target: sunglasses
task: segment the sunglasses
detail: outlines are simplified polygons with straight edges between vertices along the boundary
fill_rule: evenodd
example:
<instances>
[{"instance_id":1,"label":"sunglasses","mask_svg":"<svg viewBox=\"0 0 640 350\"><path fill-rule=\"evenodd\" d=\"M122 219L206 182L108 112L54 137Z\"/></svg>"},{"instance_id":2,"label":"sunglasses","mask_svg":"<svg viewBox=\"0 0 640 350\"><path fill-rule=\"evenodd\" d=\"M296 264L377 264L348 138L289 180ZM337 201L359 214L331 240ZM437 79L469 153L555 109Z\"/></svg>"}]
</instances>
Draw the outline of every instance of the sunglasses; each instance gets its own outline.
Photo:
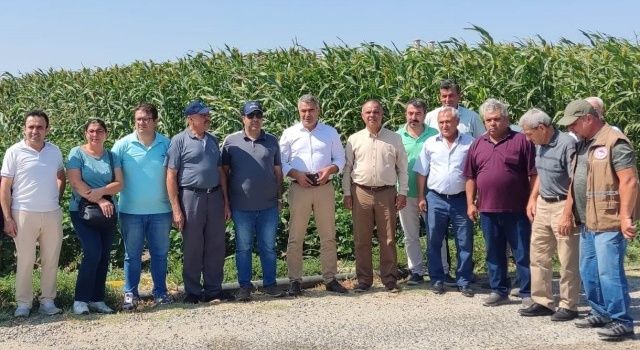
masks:
<instances>
[{"instance_id":1,"label":"sunglasses","mask_svg":"<svg viewBox=\"0 0 640 350\"><path fill-rule=\"evenodd\" d=\"M257 112L253 112L245 116L249 119L256 119L254 118L262 119L264 117L262 112L261 112L255 111Z\"/></svg>"}]
</instances>

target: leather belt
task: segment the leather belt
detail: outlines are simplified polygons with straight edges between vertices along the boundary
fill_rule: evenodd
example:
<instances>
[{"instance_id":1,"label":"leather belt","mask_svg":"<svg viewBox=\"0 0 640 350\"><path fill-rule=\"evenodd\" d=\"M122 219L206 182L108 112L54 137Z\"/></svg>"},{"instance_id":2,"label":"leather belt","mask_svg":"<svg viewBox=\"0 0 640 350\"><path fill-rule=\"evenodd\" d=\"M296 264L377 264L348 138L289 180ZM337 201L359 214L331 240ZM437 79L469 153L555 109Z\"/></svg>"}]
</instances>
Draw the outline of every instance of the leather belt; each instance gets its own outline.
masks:
<instances>
[{"instance_id":1,"label":"leather belt","mask_svg":"<svg viewBox=\"0 0 640 350\"><path fill-rule=\"evenodd\" d=\"M454 194L443 194L433 190L430 190L430 192L432 192L437 195L443 198L450 199L454 199L467 196L466 195L466 192L464 191Z\"/></svg>"},{"instance_id":2,"label":"leather belt","mask_svg":"<svg viewBox=\"0 0 640 350\"><path fill-rule=\"evenodd\" d=\"M559 196L541 196L541 197L545 202L549 203L553 203L558 202L564 200L566 200L567 196L565 195L561 195Z\"/></svg>"},{"instance_id":3,"label":"leather belt","mask_svg":"<svg viewBox=\"0 0 640 350\"><path fill-rule=\"evenodd\" d=\"M180 187L180 189L184 190L188 190L197 193L212 193L216 191L220 188L220 185L210 188L206 188L186 187Z\"/></svg>"},{"instance_id":4,"label":"leather belt","mask_svg":"<svg viewBox=\"0 0 640 350\"><path fill-rule=\"evenodd\" d=\"M374 186L368 186L355 183L355 185L362 188L366 190L375 192L380 191L391 188L393 188L396 186L392 185Z\"/></svg>"}]
</instances>

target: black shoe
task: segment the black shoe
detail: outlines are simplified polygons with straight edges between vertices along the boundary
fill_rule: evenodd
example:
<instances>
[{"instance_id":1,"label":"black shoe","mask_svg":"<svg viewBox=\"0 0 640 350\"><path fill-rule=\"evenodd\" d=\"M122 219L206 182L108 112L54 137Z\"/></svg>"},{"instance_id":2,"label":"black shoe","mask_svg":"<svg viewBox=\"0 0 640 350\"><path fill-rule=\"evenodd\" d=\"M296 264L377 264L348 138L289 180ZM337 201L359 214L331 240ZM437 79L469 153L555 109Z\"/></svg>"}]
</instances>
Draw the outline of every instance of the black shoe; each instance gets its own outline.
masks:
<instances>
[{"instance_id":1,"label":"black shoe","mask_svg":"<svg viewBox=\"0 0 640 350\"><path fill-rule=\"evenodd\" d=\"M349 293L348 292L348 290L343 286L335 279L334 279L324 285L327 291L343 294Z\"/></svg>"},{"instance_id":2,"label":"black shoe","mask_svg":"<svg viewBox=\"0 0 640 350\"><path fill-rule=\"evenodd\" d=\"M577 321L573 324L578 328L596 328L603 327L610 323L611 319L595 314L589 314L584 318Z\"/></svg>"},{"instance_id":3,"label":"black shoe","mask_svg":"<svg viewBox=\"0 0 640 350\"><path fill-rule=\"evenodd\" d=\"M235 300L235 296L234 295L230 293L225 291L222 291L218 293L213 295L205 296L204 298L204 302L214 302L227 301L231 301Z\"/></svg>"},{"instance_id":4,"label":"black shoe","mask_svg":"<svg viewBox=\"0 0 640 350\"><path fill-rule=\"evenodd\" d=\"M626 339L634 338L634 332L633 325L629 326L622 323L618 321L612 321L603 328L597 331L597 333L601 340L614 341Z\"/></svg>"},{"instance_id":5,"label":"black shoe","mask_svg":"<svg viewBox=\"0 0 640 350\"><path fill-rule=\"evenodd\" d=\"M300 281L292 281L288 290L287 293L290 296L298 296L302 294L301 284Z\"/></svg>"},{"instance_id":6,"label":"black shoe","mask_svg":"<svg viewBox=\"0 0 640 350\"><path fill-rule=\"evenodd\" d=\"M286 295L285 291L284 291L279 288L278 288L276 284L272 284L274 285L267 286L262 288L262 292L267 295L271 297L277 298L282 297Z\"/></svg>"},{"instance_id":7,"label":"black shoe","mask_svg":"<svg viewBox=\"0 0 640 350\"><path fill-rule=\"evenodd\" d=\"M475 293L475 291L469 286L464 286L462 287L458 287L458 289L463 296L468 297L474 297Z\"/></svg>"},{"instance_id":8,"label":"black shoe","mask_svg":"<svg viewBox=\"0 0 640 350\"><path fill-rule=\"evenodd\" d=\"M252 297L251 296L252 287L240 287L237 291L235 297L236 300L244 302L250 301Z\"/></svg>"},{"instance_id":9,"label":"black shoe","mask_svg":"<svg viewBox=\"0 0 640 350\"><path fill-rule=\"evenodd\" d=\"M183 301L184 303L189 304L198 304L200 301L200 296L199 296L192 294L188 294L184 297Z\"/></svg>"},{"instance_id":10,"label":"black shoe","mask_svg":"<svg viewBox=\"0 0 640 350\"><path fill-rule=\"evenodd\" d=\"M398 293L400 292L400 288L398 286L396 282L389 282L385 284L385 290L390 293Z\"/></svg>"},{"instance_id":11,"label":"black shoe","mask_svg":"<svg viewBox=\"0 0 640 350\"><path fill-rule=\"evenodd\" d=\"M412 273L410 277L407 281L407 285L418 285L424 283L424 277L421 275L416 273Z\"/></svg>"},{"instance_id":12,"label":"black shoe","mask_svg":"<svg viewBox=\"0 0 640 350\"><path fill-rule=\"evenodd\" d=\"M522 316L528 317L545 316L549 316L554 314L554 311L542 305L537 303L533 303L532 305L526 308L522 309L519 310L519 314Z\"/></svg>"},{"instance_id":13,"label":"black shoe","mask_svg":"<svg viewBox=\"0 0 640 350\"><path fill-rule=\"evenodd\" d=\"M558 309L551 317L551 321L560 321L558 322L568 321L572 320L578 317L578 312L573 310L571 310L564 308L558 308Z\"/></svg>"},{"instance_id":14,"label":"black shoe","mask_svg":"<svg viewBox=\"0 0 640 350\"><path fill-rule=\"evenodd\" d=\"M446 273L444 281L444 285L448 287L457 287L457 283L456 281L451 275L447 274Z\"/></svg>"},{"instance_id":15,"label":"black shoe","mask_svg":"<svg viewBox=\"0 0 640 350\"><path fill-rule=\"evenodd\" d=\"M356 288L355 288L352 290L356 293L363 293L368 291L371 287L372 286L364 283L359 283Z\"/></svg>"},{"instance_id":16,"label":"black shoe","mask_svg":"<svg viewBox=\"0 0 640 350\"><path fill-rule=\"evenodd\" d=\"M432 284L431 289L435 294L444 294L445 290L444 285L442 281L436 281Z\"/></svg>"}]
</instances>

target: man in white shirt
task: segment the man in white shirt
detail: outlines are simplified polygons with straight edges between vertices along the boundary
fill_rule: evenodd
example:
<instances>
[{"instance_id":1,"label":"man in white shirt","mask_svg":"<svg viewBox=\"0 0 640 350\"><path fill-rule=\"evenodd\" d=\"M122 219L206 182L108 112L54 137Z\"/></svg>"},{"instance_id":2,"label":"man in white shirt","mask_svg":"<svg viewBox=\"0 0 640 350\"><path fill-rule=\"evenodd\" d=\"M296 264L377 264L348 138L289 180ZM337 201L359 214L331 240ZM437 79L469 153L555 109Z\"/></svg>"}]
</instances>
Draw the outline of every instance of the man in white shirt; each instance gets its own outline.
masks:
<instances>
[{"instance_id":1,"label":"man in white shirt","mask_svg":"<svg viewBox=\"0 0 640 350\"><path fill-rule=\"evenodd\" d=\"M463 175L464 163L469 149L474 139L468 134L459 132L458 125L459 120L458 110L452 107L443 107L438 114L439 134L431 137L426 141L418 159L415 164L413 170L417 172L417 181L419 194L423 192L427 183L429 191L426 198L421 198L418 204L421 211L427 211L429 240L428 259L429 273L434 293L442 295L445 291L445 279L446 273L442 265L441 247L450 225L456 240L457 254L458 259L456 274L456 283L459 291L466 297L474 297L474 292L470 285L473 275L473 224L467 216L467 210L465 190L466 179Z\"/></svg>"},{"instance_id":2,"label":"man in white shirt","mask_svg":"<svg viewBox=\"0 0 640 350\"><path fill-rule=\"evenodd\" d=\"M56 295L56 280L59 256L62 242L62 216L59 200L64 190L66 180L64 171L62 154L58 147L44 140L49 130L49 118L43 111L35 110L26 114L24 121L24 140L12 145L5 153L1 169L0 200L5 223L4 232L14 239L17 256L16 289L15 293L17 305L14 317L26 317L30 314L33 298L33 289L32 282L33 268L36 258L36 243L39 243L41 266L41 292L39 312L46 315L52 315L62 312L54 303Z\"/></svg>"},{"instance_id":3,"label":"man in white shirt","mask_svg":"<svg viewBox=\"0 0 640 350\"><path fill-rule=\"evenodd\" d=\"M318 100L312 95L303 95L298 102L299 122L284 131L279 141L283 172L292 180L288 191L289 217L289 234L287 250L287 263L290 282L289 295L301 295L301 287L303 260L303 245L310 215L313 213L320 240L320 256L322 272L326 290L338 293L347 293L347 291L335 278L337 271L337 253L335 237L335 194L331 176L341 172L345 163L345 152L336 129L317 120L320 110Z\"/></svg>"}]
</instances>

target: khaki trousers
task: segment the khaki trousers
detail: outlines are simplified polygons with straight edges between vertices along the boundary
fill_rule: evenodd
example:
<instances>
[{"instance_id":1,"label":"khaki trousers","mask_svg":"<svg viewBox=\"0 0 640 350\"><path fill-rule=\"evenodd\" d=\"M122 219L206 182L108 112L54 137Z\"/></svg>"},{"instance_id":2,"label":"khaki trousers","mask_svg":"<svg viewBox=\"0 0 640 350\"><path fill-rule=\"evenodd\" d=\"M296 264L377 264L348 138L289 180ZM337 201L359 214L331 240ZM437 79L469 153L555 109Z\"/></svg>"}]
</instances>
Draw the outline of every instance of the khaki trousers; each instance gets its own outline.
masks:
<instances>
[{"instance_id":1,"label":"khaki trousers","mask_svg":"<svg viewBox=\"0 0 640 350\"><path fill-rule=\"evenodd\" d=\"M63 235L62 228L62 216L61 209L49 212L33 212L13 210L12 214L17 226L17 234L14 240L16 247L17 260L16 283L16 301L18 305L31 307L34 295L32 283L33 277L33 270L36 259L36 244L38 243L40 247L41 275L41 293L40 300L54 300L56 296L56 281L59 257Z\"/></svg>"},{"instance_id":2,"label":"khaki trousers","mask_svg":"<svg viewBox=\"0 0 640 350\"><path fill-rule=\"evenodd\" d=\"M320 258L323 278L326 283L334 279L337 272L337 254L335 236L335 194L333 185L330 181L324 185L306 188L294 182L289 187L288 200L290 214L287 253L288 276L291 281L301 281L303 273L303 246L310 216L313 213L320 241Z\"/></svg>"},{"instance_id":3,"label":"khaki trousers","mask_svg":"<svg viewBox=\"0 0 640 350\"><path fill-rule=\"evenodd\" d=\"M380 251L380 277L383 283L396 282L398 278L395 233L397 218L397 212L395 206L396 190L393 186L379 190L368 190L353 184L351 190L353 207L352 211L353 220L356 262L356 274L359 282L369 285L373 284L372 243L372 236L374 228L376 228Z\"/></svg>"},{"instance_id":4,"label":"khaki trousers","mask_svg":"<svg viewBox=\"0 0 640 350\"><path fill-rule=\"evenodd\" d=\"M568 236L559 236L557 229L558 221L562 213L565 201L549 203L538 197L535 216L532 225L532 232L530 248L531 294L533 301L554 311L555 307L552 290L552 258L557 249L560 265L560 298L559 307L576 311L579 298L580 285L579 264L579 237L577 228Z\"/></svg>"}]
</instances>

